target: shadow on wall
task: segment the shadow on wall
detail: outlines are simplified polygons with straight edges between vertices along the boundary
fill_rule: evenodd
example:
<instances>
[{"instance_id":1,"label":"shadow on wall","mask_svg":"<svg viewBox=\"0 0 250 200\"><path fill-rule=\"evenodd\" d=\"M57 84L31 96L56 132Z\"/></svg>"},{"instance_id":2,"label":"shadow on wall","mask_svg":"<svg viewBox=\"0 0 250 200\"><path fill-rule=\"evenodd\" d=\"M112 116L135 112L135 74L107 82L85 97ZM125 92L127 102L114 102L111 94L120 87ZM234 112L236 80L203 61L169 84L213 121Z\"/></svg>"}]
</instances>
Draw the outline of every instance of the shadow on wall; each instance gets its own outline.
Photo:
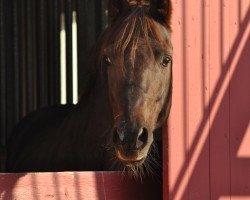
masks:
<instances>
[{"instance_id":1,"label":"shadow on wall","mask_svg":"<svg viewBox=\"0 0 250 200\"><path fill-rule=\"evenodd\" d=\"M1 200L5 200L14 199L13 194L12 195L13 189L14 189L17 182L21 177L25 176L25 174L19 174L11 175L11 178L10 175L5 174L0 176L0 198Z\"/></svg>"},{"instance_id":2,"label":"shadow on wall","mask_svg":"<svg viewBox=\"0 0 250 200\"><path fill-rule=\"evenodd\" d=\"M250 157L242 158L238 156L238 152L243 141L245 134L249 134L250 112L250 62L249 58L250 52L250 38L249 29L250 9L249 7L244 18L239 25L238 34L231 48L226 61L224 63L221 58L221 73L215 85L215 92L210 94L209 105L204 107L203 118L201 119L191 145L187 152L179 173L177 177L174 181L173 187L170 192L170 199L199 200L202 192L207 193L206 199L216 199L242 198L250 198ZM194 162L197 152L198 147L202 142L205 130L209 122L209 134L205 139L202 147L198 154L197 162ZM216 104L219 94L223 94L218 108ZM188 126L184 125L186 134L184 139L188 140ZM221 50L223 50L223 32L221 35ZM207 167L207 174L201 174L205 171ZM198 191L201 187L205 191ZM184 91L184 97L188 92ZM228 84L224 83L228 80ZM186 118L188 114L184 114ZM221 31L224 29L221 26ZM206 43L203 40L203 45ZM188 122L188 119L183 120ZM185 77L189 75L184 74ZM204 187L200 185L205 184ZM184 10L186 9L184 4Z\"/></svg>"},{"instance_id":3,"label":"shadow on wall","mask_svg":"<svg viewBox=\"0 0 250 200\"><path fill-rule=\"evenodd\" d=\"M121 175L121 173L113 172L63 172L61 173L40 173L18 174L4 174L0 176L0 200L7 200L14 199L23 200L28 199L33 200L54 199L61 200L65 199L88 200L106 200L104 199L113 200L125 200L129 199L134 200L150 200L155 199L157 200L162 199L162 189L160 181L152 180L149 176L142 184L140 180L136 181L132 178L128 178Z\"/></svg>"}]
</instances>

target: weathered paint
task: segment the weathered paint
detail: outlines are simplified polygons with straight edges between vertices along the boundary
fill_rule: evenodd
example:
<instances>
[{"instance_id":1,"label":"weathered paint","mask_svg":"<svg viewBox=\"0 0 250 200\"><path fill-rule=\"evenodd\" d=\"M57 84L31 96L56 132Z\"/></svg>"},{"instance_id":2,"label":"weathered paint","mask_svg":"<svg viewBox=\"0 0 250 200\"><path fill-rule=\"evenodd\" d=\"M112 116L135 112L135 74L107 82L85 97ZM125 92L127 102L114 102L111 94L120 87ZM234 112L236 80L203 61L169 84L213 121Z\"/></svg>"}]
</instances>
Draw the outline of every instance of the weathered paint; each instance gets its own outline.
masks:
<instances>
[{"instance_id":1,"label":"weathered paint","mask_svg":"<svg viewBox=\"0 0 250 200\"><path fill-rule=\"evenodd\" d=\"M177 200L181 199L188 200L215 200L219 199L230 200L250 199L250 142L249 138L250 130L250 25L250 0L223 0L213 1L209 0L199 1L192 0L188 1L173 0L173 33L174 59L173 73L174 77L173 96L173 103L168 128L169 167L168 171L169 183L169 193L164 199Z\"/></svg>"},{"instance_id":2,"label":"weathered paint","mask_svg":"<svg viewBox=\"0 0 250 200\"><path fill-rule=\"evenodd\" d=\"M71 200L144 200L162 199L161 190L161 184L157 181L152 181L152 179L148 179L141 183L136 182L133 178L123 177L121 173L95 172L65 172L61 173L40 173L18 174L4 174L0 175L0 200L9 200L13 199L18 200L36 200L51 199L62 200L66 199Z\"/></svg>"}]
</instances>

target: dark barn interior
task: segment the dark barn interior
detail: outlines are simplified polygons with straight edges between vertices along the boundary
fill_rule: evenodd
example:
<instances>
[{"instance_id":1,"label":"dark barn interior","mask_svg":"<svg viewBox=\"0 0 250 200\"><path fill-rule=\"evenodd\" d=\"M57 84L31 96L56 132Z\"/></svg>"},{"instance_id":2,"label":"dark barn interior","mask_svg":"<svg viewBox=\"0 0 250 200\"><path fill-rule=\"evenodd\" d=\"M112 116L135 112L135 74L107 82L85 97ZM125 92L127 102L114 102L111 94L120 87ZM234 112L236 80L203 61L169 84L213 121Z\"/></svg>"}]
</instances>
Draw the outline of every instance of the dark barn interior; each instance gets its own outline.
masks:
<instances>
[{"instance_id":1,"label":"dark barn interior","mask_svg":"<svg viewBox=\"0 0 250 200\"><path fill-rule=\"evenodd\" d=\"M94 43L107 24L107 16L105 13L105 5L104 1L70 0L55 0L51 1L47 0L42 0L36 1L30 0L24 1L10 0L0 0L0 59L1 63L0 68L0 75L1 79L0 90L0 116L1 166L1 172L4 167L5 151L7 142L13 128L22 117L39 108L54 105L62 104L61 86L61 64L63 59L66 67L65 72L66 79L64 103L73 103L73 59L77 56L78 67L77 81L81 82L85 77L79 74L84 74L84 57L89 49ZM77 46L78 54L73 50L73 41L78 40ZM77 32L72 31L72 24L74 21L77 25ZM62 41L62 33L66 35ZM78 87L79 93L82 89Z\"/></svg>"},{"instance_id":2,"label":"dark barn interior","mask_svg":"<svg viewBox=\"0 0 250 200\"><path fill-rule=\"evenodd\" d=\"M77 102L77 97L80 96L82 83L85 78L84 64L87 53L90 48L108 24L107 7L105 1L93 0L21 0L0 0L0 172L2 175L0 183L0 199L2 194L7 198L12 198L14 194L14 186L18 179L24 182L26 181L25 176L22 180L22 174L10 175L4 174L5 170L6 151L8 140L15 125L24 117L33 111L43 107L68 103L72 104ZM144 199L153 199L161 199L162 185L159 180L153 183L149 180L146 180L145 187L133 180L125 180L123 184L120 180L120 173L115 173L103 172L104 176L96 172L96 182L98 187L107 187L113 199L119 196L119 199L136 198L140 196ZM80 173L76 175L88 181L92 177L91 173L82 174ZM49 174L38 174L37 177L41 177L41 181L46 179ZM67 177L71 174L54 174L55 177ZM107 180L107 184L103 185L102 181L103 177ZM103 196L98 191L99 199L103 199ZM141 193L135 195L137 188ZM33 177L33 174L27 174L27 177ZM33 188L33 193L37 190ZM58 199L61 194L58 193Z\"/></svg>"}]
</instances>

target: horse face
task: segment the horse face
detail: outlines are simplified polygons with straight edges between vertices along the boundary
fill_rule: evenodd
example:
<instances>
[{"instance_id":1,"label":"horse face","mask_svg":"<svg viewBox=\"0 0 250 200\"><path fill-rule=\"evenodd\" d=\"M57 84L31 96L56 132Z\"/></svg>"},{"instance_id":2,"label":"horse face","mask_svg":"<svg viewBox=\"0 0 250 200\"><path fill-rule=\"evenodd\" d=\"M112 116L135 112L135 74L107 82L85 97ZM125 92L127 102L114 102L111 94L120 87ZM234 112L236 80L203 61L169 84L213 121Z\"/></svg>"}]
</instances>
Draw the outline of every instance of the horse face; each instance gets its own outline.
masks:
<instances>
[{"instance_id":1,"label":"horse face","mask_svg":"<svg viewBox=\"0 0 250 200\"><path fill-rule=\"evenodd\" d=\"M162 125L168 115L171 103L172 57L172 47L168 30L164 24L158 22L148 17L143 18L141 14L145 12L144 8L137 7L131 8L131 14L116 21L109 31L115 34L108 37L108 41L104 49L105 56L103 57L107 72L110 103L112 108L114 121L112 140L117 158L125 165L131 167L142 164L147 157L148 153L153 142L153 131L157 128ZM142 20L145 20L142 24Z\"/></svg>"}]
</instances>

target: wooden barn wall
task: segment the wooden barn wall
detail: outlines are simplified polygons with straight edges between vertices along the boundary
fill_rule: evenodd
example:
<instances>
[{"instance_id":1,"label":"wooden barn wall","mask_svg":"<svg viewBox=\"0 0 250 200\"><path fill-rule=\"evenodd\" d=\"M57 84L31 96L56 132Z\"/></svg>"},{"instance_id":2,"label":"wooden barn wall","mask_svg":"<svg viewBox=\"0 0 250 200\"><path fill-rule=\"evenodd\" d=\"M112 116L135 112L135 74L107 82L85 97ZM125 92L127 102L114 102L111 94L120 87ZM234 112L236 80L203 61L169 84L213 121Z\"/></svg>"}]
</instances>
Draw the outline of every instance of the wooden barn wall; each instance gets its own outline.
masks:
<instances>
[{"instance_id":1,"label":"wooden barn wall","mask_svg":"<svg viewBox=\"0 0 250 200\"><path fill-rule=\"evenodd\" d=\"M4 0L0 0L1 10L1 27L0 31L1 47L1 68L1 105L1 145L5 145L14 124L18 122L20 118L26 115L37 108L60 103L60 85L59 81L60 59L59 60L60 52L60 13L59 1L44 1L46 0L33 1L29 0L25 1L18 1L14 0L10 1Z\"/></svg>"},{"instance_id":2,"label":"wooden barn wall","mask_svg":"<svg viewBox=\"0 0 250 200\"><path fill-rule=\"evenodd\" d=\"M169 200L175 200L244 200L250 199L250 22L250 0L207 0L201 1L191 0L187 1L173 0L173 31L174 61L173 72L174 76L173 103L168 127L169 131Z\"/></svg>"},{"instance_id":3,"label":"wooden barn wall","mask_svg":"<svg viewBox=\"0 0 250 200\"><path fill-rule=\"evenodd\" d=\"M198 1L193 0L187 1L173 0L173 18L172 22L173 30L174 62L173 71L174 77L173 104L168 125L168 148L164 148L165 152L164 199L203 200L209 199L214 200L245 200L250 199L250 98L250 22L250 0L222 0L214 1L210 0ZM72 1L50 1L46 0L32 1L0 0L0 122L1 143L0 152L0 159L2 154L10 128L19 118L37 107L59 103L58 84L51 84L51 79L58 67L58 48L53 51L53 47L58 47L59 43L58 16L59 12L56 4L68 3ZM103 8L99 1L78 0L74 4L64 7L65 12L75 8L78 13L78 55L86 54L86 49L91 46L105 25ZM10 190L14 195L15 191L22 191L22 183L30 181L30 186L41 177L46 177L46 187L42 187L46 193L47 182L54 176L54 186L58 185L57 174L27 174L23 179L15 175L1 175L2 196ZM60 194L68 196L64 185L61 187L56 187L52 195ZM79 56L79 74L84 71L83 65L85 61ZM96 178L91 176L91 180L97 180L92 185L97 184L103 185L103 177ZM37 199L38 183L32 195ZM169 165L166 164L166 153L168 149ZM48 32L47 27L54 27L54 32ZM5 178L10 181L7 189ZM42 51L50 45L50 51ZM79 82L84 81L84 76L79 78ZM55 76L55 81L59 82L59 78ZM48 71L51 76L44 76ZM38 69L41 76L37 77ZM58 95L50 96L51 92ZM68 60L72 57L69 53ZM72 97L68 96L70 102ZM69 46L70 41L66 41Z\"/></svg>"}]
</instances>

